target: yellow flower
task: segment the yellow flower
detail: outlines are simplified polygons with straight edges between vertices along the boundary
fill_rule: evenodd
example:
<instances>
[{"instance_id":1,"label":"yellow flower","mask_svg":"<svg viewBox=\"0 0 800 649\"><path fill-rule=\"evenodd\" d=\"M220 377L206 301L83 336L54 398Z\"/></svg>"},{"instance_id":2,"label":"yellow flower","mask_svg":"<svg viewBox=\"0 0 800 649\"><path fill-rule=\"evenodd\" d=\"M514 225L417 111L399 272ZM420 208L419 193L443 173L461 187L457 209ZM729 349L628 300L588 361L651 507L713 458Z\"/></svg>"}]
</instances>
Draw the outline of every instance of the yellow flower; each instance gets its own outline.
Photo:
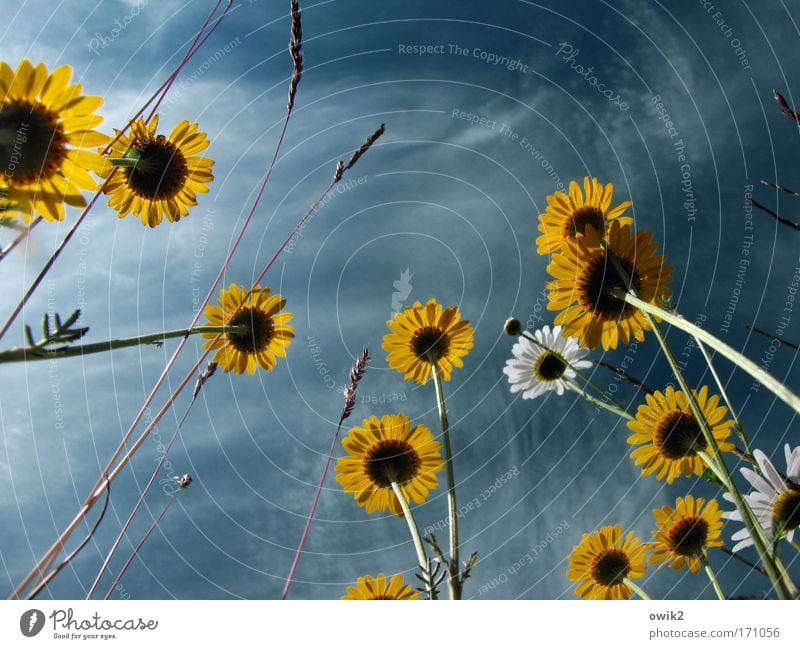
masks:
<instances>
[{"instance_id":1,"label":"yellow flower","mask_svg":"<svg viewBox=\"0 0 800 649\"><path fill-rule=\"evenodd\" d=\"M626 345L634 338L644 341L644 331L650 328L644 313L628 304L618 293L626 291L627 284L616 270L593 227L589 226L576 240L565 240L563 249L552 258L548 271L555 279L548 283L549 295L548 310L560 311L555 320L555 324L562 324L564 336L579 337L581 345L594 350L601 342L604 349L616 349L620 337ZM642 300L656 304L659 300L668 298L672 292L665 286L671 279L673 268L665 263L665 256L654 256L658 244L652 241L650 232L640 231L634 236L630 225L621 226L618 218L610 225L607 238L609 248L631 279L632 286Z\"/></svg>"},{"instance_id":2,"label":"yellow flower","mask_svg":"<svg viewBox=\"0 0 800 649\"><path fill-rule=\"evenodd\" d=\"M384 574L380 573L375 579L370 575L358 578L356 587L351 586L347 588L347 594L341 597L342 600L414 600L419 598L420 594L413 590L411 586L405 583L401 574L394 575L388 583Z\"/></svg>"},{"instance_id":3,"label":"yellow flower","mask_svg":"<svg viewBox=\"0 0 800 649\"><path fill-rule=\"evenodd\" d=\"M226 325L252 327L249 333L224 333L214 342L205 342L205 348L218 350L213 359L227 372L233 370L237 375L247 371L251 376L259 366L270 372L275 365L277 357L284 357L294 335L294 328L286 324L293 318L290 312L281 312L287 301L278 294L271 295L269 288L255 285L249 296L245 287L231 284L228 290L222 289L218 301L219 307L210 304L205 307L206 325L219 326ZM215 339L219 334L203 333L204 338Z\"/></svg>"},{"instance_id":4,"label":"yellow flower","mask_svg":"<svg viewBox=\"0 0 800 649\"><path fill-rule=\"evenodd\" d=\"M631 530L623 540L621 525L607 526L590 534L584 534L580 544L574 547L569 559L571 565L566 575L571 581L579 583L575 593L583 599L630 599L631 590L624 580L641 578L646 571L645 556L645 548Z\"/></svg>"},{"instance_id":5,"label":"yellow flower","mask_svg":"<svg viewBox=\"0 0 800 649\"><path fill-rule=\"evenodd\" d=\"M665 479L669 485L681 475L702 475L705 466L697 451L709 452L702 430L692 411L685 394L669 386L664 393L658 391L646 397L646 403L639 406L635 419L626 423L633 433L627 440L630 445L641 445L630 454L637 466L642 465L642 475L646 476L655 473L658 480ZM703 386L699 392L692 391L721 452L728 452L734 450L734 445L727 441L733 421L726 418L727 408L719 405L719 395L708 396L708 386Z\"/></svg>"},{"instance_id":6,"label":"yellow flower","mask_svg":"<svg viewBox=\"0 0 800 649\"><path fill-rule=\"evenodd\" d=\"M343 485L345 493L352 493L359 506L365 507L368 514L375 511L382 512L388 509L396 515L402 515L402 509L392 487L392 481L396 482L407 500L423 504L430 491L439 487L436 474L443 469L444 463L440 453L441 445L425 425L418 425L412 429L410 419L404 414L384 415L379 421L375 416L363 421L363 427L352 427L342 444L348 454L337 462L335 469L337 474L336 481Z\"/></svg>"},{"instance_id":7,"label":"yellow flower","mask_svg":"<svg viewBox=\"0 0 800 649\"><path fill-rule=\"evenodd\" d=\"M99 172L104 164L98 152L83 150L107 144L109 137L94 130L104 119L94 112L104 103L100 96L83 96L81 84L70 85L72 67L62 65L49 74L44 62L34 66L27 60L22 60L15 73L7 63L0 61L0 175L0 197L4 204L3 214L20 216L29 223L36 213L49 221L62 221L65 217L64 203L76 207L86 206L81 190L97 190L97 183L87 171Z\"/></svg>"},{"instance_id":8,"label":"yellow flower","mask_svg":"<svg viewBox=\"0 0 800 649\"><path fill-rule=\"evenodd\" d=\"M686 565L694 573L698 573L706 554L706 547L721 547L722 514L716 500L712 499L706 504L703 498L695 499L689 495L685 498L678 498L674 509L669 506L653 510L658 529L654 531L655 543L649 561L654 564L669 560L672 569L679 570Z\"/></svg>"},{"instance_id":9,"label":"yellow flower","mask_svg":"<svg viewBox=\"0 0 800 649\"><path fill-rule=\"evenodd\" d=\"M616 219L621 225L632 224L634 219L623 215L631 203L627 201L610 208L614 186L611 182L604 186L595 178L584 177L584 189L583 193L576 181L570 181L569 195L559 191L547 197L548 206L545 212L540 214L538 230L544 234L537 238L537 252L541 255L559 251L566 240L575 240L577 234L584 234L587 225L592 226L598 233L605 232L611 221Z\"/></svg>"},{"instance_id":10,"label":"yellow flower","mask_svg":"<svg viewBox=\"0 0 800 649\"><path fill-rule=\"evenodd\" d=\"M101 175L110 177L103 191L110 196L108 205L116 210L121 219L131 213L139 217L144 225L155 228L165 216L172 223L188 215L189 207L197 205L196 194L209 192L208 184L214 179L211 170L215 161L198 155L210 145L206 133L198 131L198 124L183 120L176 125L168 137L156 133L159 119L156 114L147 124L140 118L132 123L129 133L120 136L113 145L109 158L132 158L137 160L136 167L114 167L109 161Z\"/></svg>"},{"instance_id":11,"label":"yellow flower","mask_svg":"<svg viewBox=\"0 0 800 649\"><path fill-rule=\"evenodd\" d=\"M464 367L461 357L466 356L473 345L473 330L468 320L461 320L459 308L452 306L443 311L442 306L437 303L435 299L430 299L424 307L419 301L401 313L396 314L394 319L386 323L392 333L384 335L382 348L389 352L387 359L390 366L405 375L404 380L413 380L417 383L426 384L431 372L431 356L435 360L437 368L444 380L449 381L453 367Z\"/></svg>"}]
</instances>

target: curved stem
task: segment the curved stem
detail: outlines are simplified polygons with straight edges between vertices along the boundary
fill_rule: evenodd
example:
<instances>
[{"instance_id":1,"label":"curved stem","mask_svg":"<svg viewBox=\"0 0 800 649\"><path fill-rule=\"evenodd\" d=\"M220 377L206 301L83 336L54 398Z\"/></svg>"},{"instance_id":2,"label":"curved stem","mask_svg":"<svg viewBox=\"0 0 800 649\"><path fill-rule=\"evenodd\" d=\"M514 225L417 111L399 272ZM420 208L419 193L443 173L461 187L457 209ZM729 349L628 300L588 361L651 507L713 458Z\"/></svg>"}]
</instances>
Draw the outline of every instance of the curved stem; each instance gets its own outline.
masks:
<instances>
[{"instance_id":1,"label":"curved stem","mask_svg":"<svg viewBox=\"0 0 800 649\"><path fill-rule=\"evenodd\" d=\"M644 590L630 579L626 577L623 581L634 593L640 597L640 599L650 601L651 599Z\"/></svg>"},{"instance_id":2,"label":"curved stem","mask_svg":"<svg viewBox=\"0 0 800 649\"><path fill-rule=\"evenodd\" d=\"M449 584L451 599L456 600L461 598L462 587L460 576L457 505L452 452L450 440L448 417L443 393L441 377L435 359L429 354L429 359L435 387L438 410L444 445L446 470L448 486L448 509L449 515L450 549Z\"/></svg>"},{"instance_id":3,"label":"curved stem","mask_svg":"<svg viewBox=\"0 0 800 649\"><path fill-rule=\"evenodd\" d=\"M716 593L719 600L725 600L726 598L722 590L718 580L710 564L704 556L701 560L705 571Z\"/></svg>"},{"instance_id":4,"label":"curved stem","mask_svg":"<svg viewBox=\"0 0 800 649\"><path fill-rule=\"evenodd\" d=\"M407 500L396 480L392 480L391 485L394 492L399 502L408 526L416 552L419 565L425 576L429 575L430 569L429 563L419 531L419 530ZM435 599L432 586L426 581L426 586L428 590L429 599Z\"/></svg>"},{"instance_id":5,"label":"curved stem","mask_svg":"<svg viewBox=\"0 0 800 649\"><path fill-rule=\"evenodd\" d=\"M766 387L800 415L800 396L790 390L782 383L751 360L722 341L677 314L667 311L649 303L629 293L620 293L619 297L651 316L655 316L692 335L715 350L749 374L755 379Z\"/></svg>"},{"instance_id":6,"label":"curved stem","mask_svg":"<svg viewBox=\"0 0 800 649\"><path fill-rule=\"evenodd\" d=\"M42 360L47 360L79 356L111 351L117 349L159 343L165 340L185 337L193 334L212 333L229 333L248 334L251 330L248 325L234 326L212 326L208 325L190 329L183 329L160 332L127 338L114 339L102 342L87 344L79 344L59 348L51 350L35 348L14 348L4 351L0 351L0 363Z\"/></svg>"}]
</instances>

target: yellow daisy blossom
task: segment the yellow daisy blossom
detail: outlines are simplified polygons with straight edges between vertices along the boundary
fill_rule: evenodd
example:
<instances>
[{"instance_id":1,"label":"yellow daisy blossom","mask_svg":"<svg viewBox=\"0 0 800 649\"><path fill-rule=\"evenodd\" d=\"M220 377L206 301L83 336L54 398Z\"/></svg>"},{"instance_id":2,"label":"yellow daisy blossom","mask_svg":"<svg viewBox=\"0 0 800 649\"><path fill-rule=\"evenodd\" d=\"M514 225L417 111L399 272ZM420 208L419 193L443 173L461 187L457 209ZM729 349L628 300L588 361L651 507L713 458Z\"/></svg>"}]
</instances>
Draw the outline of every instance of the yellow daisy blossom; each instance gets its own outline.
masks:
<instances>
[{"instance_id":1,"label":"yellow daisy blossom","mask_svg":"<svg viewBox=\"0 0 800 649\"><path fill-rule=\"evenodd\" d=\"M411 586L405 583L401 574L394 575L388 583L385 574L381 573L374 578L370 575L358 577L356 587L351 586L347 588L347 594L339 599L344 600L417 600L420 596L419 592L414 591Z\"/></svg>"},{"instance_id":2,"label":"yellow daisy blossom","mask_svg":"<svg viewBox=\"0 0 800 649\"><path fill-rule=\"evenodd\" d=\"M724 546L721 536L722 524L722 513L715 498L707 502L702 498L694 498L690 494L684 498L677 498L675 508L668 506L653 510L657 528L654 532L655 544L649 560L653 564L668 561L673 569L679 570L686 566L694 573L698 573L706 556L706 548Z\"/></svg>"},{"instance_id":3,"label":"yellow daisy blossom","mask_svg":"<svg viewBox=\"0 0 800 649\"><path fill-rule=\"evenodd\" d=\"M627 303L619 294L627 289L628 285L616 270L593 227L587 226L585 235L573 240L565 240L563 249L552 258L547 270L555 279L547 284L549 291L548 309L561 312L555 317L555 324L562 324L564 336L579 337L582 346L593 349L602 343L603 349L615 349L620 338L626 345L633 339L644 341L644 331L650 328L644 313ZM658 244L652 241L650 232L640 231L634 235L630 225L620 225L618 218L610 225L607 237L608 247L630 278L632 286L642 300L655 304L671 295L671 291L665 286L670 282L673 268L665 263L665 257L655 255Z\"/></svg>"},{"instance_id":4,"label":"yellow daisy blossom","mask_svg":"<svg viewBox=\"0 0 800 649\"><path fill-rule=\"evenodd\" d=\"M556 252L561 249L565 240L574 240L577 234L584 234L587 225L593 227L598 233L605 232L611 221L616 220L622 225L633 224L633 219L623 214L631 205L630 201L623 202L611 208L611 204L614 186L610 183L603 185L595 178L584 177L583 192L576 181L570 181L569 195L559 191L547 197L548 206L545 212L540 214L538 230L543 234L537 238L537 252L541 255Z\"/></svg>"},{"instance_id":5,"label":"yellow daisy blossom","mask_svg":"<svg viewBox=\"0 0 800 649\"><path fill-rule=\"evenodd\" d=\"M375 416L363 421L362 427L353 427L341 443L348 454L337 462L335 469L337 474L336 479L344 488L345 493L352 493L359 506L364 507L368 514L375 511L382 512L388 509L396 515L402 515L402 508L392 488L392 482L396 482L407 500L420 504L424 503L430 491L439 487L436 474L444 468L444 462L440 453L441 446L427 427L421 424L412 429L410 419L404 414L384 415L380 420Z\"/></svg>"},{"instance_id":6,"label":"yellow daisy blossom","mask_svg":"<svg viewBox=\"0 0 800 649\"><path fill-rule=\"evenodd\" d=\"M102 106L104 100L98 96L83 96L81 84L70 84L73 70L70 66L61 66L49 73L44 62L33 66L29 60L23 60L15 72L6 62L0 62L0 198L3 202L5 216L17 215L29 223L37 214L50 221L62 221L65 217L64 204L82 208L86 203L81 190L97 190L97 183L88 171L99 172L103 165L102 157L94 151L87 151L108 143L109 137L94 130L104 119L94 112Z\"/></svg>"},{"instance_id":7,"label":"yellow daisy blossom","mask_svg":"<svg viewBox=\"0 0 800 649\"><path fill-rule=\"evenodd\" d=\"M173 223L188 215L189 207L197 205L196 194L209 192L208 184L214 179L211 170L215 161L198 155L209 147L210 142L204 132L199 132L198 124L183 120L176 125L168 137L157 133L159 118L155 114L148 124L141 118L133 122L128 133L120 136L113 145L109 162L101 173L105 177L110 177L103 191L109 195L109 206L116 210L120 219L132 213L141 219L143 224L153 228L161 223L163 216ZM135 166L113 166L113 159L129 158L136 161Z\"/></svg>"},{"instance_id":8,"label":"yellow daisy blossom","mask_svg":"<svg viewBox=\"0 0 800 649\"><path fill-rule=\"evenodd\" d=\"M218 340L205 343L204 348L218 350L212 361L219 363L225 372L232 371L238 374L245 372L252 375L259 366L268 371L272 370L276 363L276 357L284 357L294 335L294 328L286 324L293 318L290 312L281 312L287 301L278 294L271 295L269 288L255 285L248 298L246 287L234 284L227 289L221 290L217 306L210 304L205 307L206 325L217 326L251 326L250 333L227 333L220 335L213 333L202 333L203 337Z\"/></svg>"},{"instance_id":9,"label":"yellow daisy blossom","mask_svg":"<svg viewBox=\"0 0 800 649\"><path fill-rule=\"evenodd\" d=\"M655 473L658 480L665 479L669 485L679 476L702 475L705 466L697 451L709 452L702 430L693 413L684 393L669 386L664 393L657 391L646 396L646 403L639 406L635 419L626 423L634 434L627 439L628 443L638 447L630 455L637 466L642 465L642 475L646 476ZM708 386L703 386L699 392L692 392L721 452L728 452L734 450L734 445L727 441L734 421L726 418L728 408L719 405L719 395L709 396Z\"/></svg>"},{"instance_id":10,"label":"yellow daisy blossom","mask_svg":"<svg viewBox=\"0 0 800 649\"><path fill-rule=\"evenodd\" d=\"M461 357L466 356L473 345L474 332L468 320L461 320L459 308L452 306L444 310L434 299L430 299L424 307L419 302L395 315L394 320L386 321L391 333L384 335L382 348L388 352L387 361L391 367L405 374L404 380L411 380L425 385L431 373L431 356L434 360L438 370L445 381L449 381L453 367L464 367Z\"/></svg>"},{"instance_id":11,"label":"yellow daisy blossom","mask_svg":"<svg viewBox=\"0 0 800 649\"><path fill-rule=\"evenodd\" d=\"M605 526L601 529L590 534L584 534L579 545L574 547L569 559L570 566L566 576L572 581L578 583L575 593L583 599L630 599L631 589L623 580L641 578L646 572L645 555L645 547L631 530L623 540L622 526Z\"/></svg>"}]
</instances>

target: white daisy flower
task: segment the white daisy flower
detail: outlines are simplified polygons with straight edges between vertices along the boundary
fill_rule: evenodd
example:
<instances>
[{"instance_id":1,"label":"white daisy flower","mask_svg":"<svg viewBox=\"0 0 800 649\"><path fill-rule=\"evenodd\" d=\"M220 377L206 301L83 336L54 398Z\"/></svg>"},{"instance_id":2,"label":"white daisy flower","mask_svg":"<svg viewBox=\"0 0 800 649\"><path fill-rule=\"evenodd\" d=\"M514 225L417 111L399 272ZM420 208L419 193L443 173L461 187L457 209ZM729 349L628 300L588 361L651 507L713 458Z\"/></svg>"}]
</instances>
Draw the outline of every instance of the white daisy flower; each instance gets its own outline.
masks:
<instances>
[{"instance_id":1,"label":"white daisy flower","mask_svg":"<svg viewBox=\"0 0 800 649\"><path fill-rule=\"evenodd\" d=\"M590 360L580 360L589 353L589 349L581 347L576 339L562 336L562 326L557 326L551 331L548 325L534 332L533 336L540 346L523 336L519 336L517 343L512 347L513 358L506 361L506 367L502 370L508 377L511 393L522 392L523 399L533 399L551 389L561 396L567 388L566 379L575 379L576 373L572 368L584 369L593 366Z\"/></svg>"},{"instance_id":2,"label":"white daisy flower","mask_svg":"<svg viewBox=\"0 0 800 649\"><path fill-rule=\"evenodd\" d=\"M756 490L745 497L761 526L774 538L774 527L778 533L786 532L786 537L789 542L793 541L795 529L800 525L800 446L792 450L787 443L785 449L785 457L787 466L786 479L777 471L767 456L757 448L754 452L754 456L762 475L748 468L742 468L741 473ZM732 540L737 542L733 548L734 552L752 545L754 541L746 527L733 534ZM737 510L723 513L723 517L730 520L742 522L742 514ZM722 496L730 502L734 502L733 497L727 493Z\"/></svg>"}]
</instances>

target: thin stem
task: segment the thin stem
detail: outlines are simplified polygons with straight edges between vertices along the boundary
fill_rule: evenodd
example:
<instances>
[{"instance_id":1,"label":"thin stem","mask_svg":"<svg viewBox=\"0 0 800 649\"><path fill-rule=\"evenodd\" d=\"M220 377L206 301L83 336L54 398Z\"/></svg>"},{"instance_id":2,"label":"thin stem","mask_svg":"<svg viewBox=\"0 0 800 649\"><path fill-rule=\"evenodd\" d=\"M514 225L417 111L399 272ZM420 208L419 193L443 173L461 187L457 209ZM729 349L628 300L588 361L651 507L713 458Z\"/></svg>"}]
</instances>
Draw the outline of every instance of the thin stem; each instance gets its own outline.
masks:
<instances>
[{"instance_id":1,"label":"thin stem","mask_svg":"<svg viewBox=\"0 0 800 649\"><path fill-rule=\"evenodd\" d=\"M800 197L800 193L794 190L779 184L770 181L764 180L759 181L765 185L796 197Z\"/></svg>"},{"instance_id":2,"label":"thin stem","mask_svg":"<svg viewBox=\"0 0 800 649\"><path fill-rule=\"evenodd\" d=\"M300 540L282 591L281 598L283 600L287 599L300 560L321 495L326 477L334 454L336 445L341 428L343 419L340 419L331 443L331 445L312 503Z\"/></svg>"},{"instance_id":3,"label":"thin stem","mask_svg":"<svg viewBox=\"0 0 800 649\"><path fill-rule=\"evenodd\" d=\"M640 599L650 601L651 599L644 590L629 578L625 577L622 582L629 587Z\"/></svg>"},{"instance_id":4,"label":"thin stem","mask_svg":"<svg viewBox=\"0 0 800 649\"><path fill-rule=\"evenodd\" d=\"M37 225L43 221L43 217L37 217L30 225L22 230L22 231L13 241L0 251L0 262L18 245L28 236Z\"/></svg>"},{"instance_id":5,"label":"thin stem","mask_svg":"<svg viewBox=\"0 0 800 649\"><path fill-rule=\"evenodd\" d=\"M184 337L195 334L210 333L229 333L248 334L252 329L246 325L226 326L213 326L209 325L190 329L183 329L161 332L126 338L114 339L102 342L87 344L77 344L50 350L35 348L14 348L10 350L0 351L0 363L11 362L22 362L72 357L111 351L124 348L159 343L165 340Z\"/></svg>"},{"instance_id":6,"label":"thin stem","mask_svg":"<svg viewBox=\"0 0 800 649\"><path fill-rule=\"evenodd\" d=\"M762 329L753 325L745 325L746 329L753 332L768 338L780 345L784 345L796 350L800 350L800 345L799 345L784 338L780 338Z\"/></svg>"},{"instance_id":7,"label":"thin stem","mask_svg":"<svg viewBox=\"0 0 800 649\"><path fill-rule=\"evenodd\" d=\"M394 492L399 502L408 526L416 552L419 565L423 573L426 577L429 575L430 567L428 560L419 530L407 500L396 480L392 480L391 485ZM435 599L432 585L426 580L426 587L428 591L429 599Z\"/></svg>"},{"instance_id":8,"label":"thin stem","mask_svg":"<svg viewBox=\"0 0 800 649\"><path fill-rule=\"evenodd\" d=\"M717 578L710 564L704 556L701 560L705 571L716 593L719 600L725 600L726 598L724 594Z\"/></svg>"},{"instance_id":9,"label":"thin stem","mask_svg":"<svg viewBox=\"0 0 800 649\"><path fill-rule=\"evenodd\" d=\"M98 528L104 517L107 510L110 498L110 487L106 489L106 496L101 511L92 527L87 535L79 545L68 555L63 559L61 563L46 576L29 594L26 599L30 600L36 598L41 591L60 573L89 542Z\"/></svg>"},{"instance_id":10,"label":"thin stem","mask_svg":"<svg viewBox=\"0 0 800 649\"><path fill-rule=\"evenodd\" d=\"M428 357L430 363L435 387L438 410L444 445L446 472L448 486L447 490L448 500L450 549L449 585L451 599L456 600L461 599L462 585L460 579L459 540L458 529L457 504L453 459L450 438L448 417L443 393L441 377L434 357L430 353Z\"/></svg>"},{"instance_id":11,"label":"thin stem","mask_svg":"<svg viewBox=\"0 0 800 649\"><path fill-rule=\"evenodd\" d=\"M800 224L794 222L781 216L777 213L754 199L750 199L752 204L770 216L778 222L789 227L796 230L800 230Z\"/></svg>"},{"instance_id":12,"label":"thin stem","mask_svg":"<svg viewBox=\"0 0 800 649\"><path fill-rule=\"evenodd\" d=\"M703 343L695 336L694 338L706 362L711 374L715 381L720 392L735 423L735 427L737 434L744 444L747 452L751 457L753 454L753 449L745 430L731 401L728 397L727 392L724 385L713 364L711 356Z\"/></svg>"},{"instance_id":13,"label":"thin stem","mask_svg":"<svg viewBox=\"0 0 800 649\"><path fill-rule=\"evenodd\" d=\"M601 360L594 360L593 362L598 365L610 370L619 375L634 386L642 389L651 395L655 391L641 380L634 376L608 362Z\"/></svg>"},{"instance_id":14,"label":"thin stem","mask_svg":"<svg viewBox=\"0 0 800 649\"><path fill-rule=\"evenodd\" d=\"M566 381L566 382L570 389L576 392L588 402L602 408L627 420L633 420L634 416L630 414L626 409L620 408L615 405L596 398L585 391L575 383L571 381Z\"/></svg>"},{"instance_id":15,"label":"thin stem","mask_svg":"<svg viewBox=\"0 0 800 649\"><path fill-rule=\"evenodd\" d=\"M189 404L175 429L147 483L141 493L135 505L127 519L123 525L105 558L103 563L95 579L86 596L87 600L91 599L100 581L112 558L139 509L143 503L145 498L155 481L164 464L169 453L175 442L190 411L196 400L197 392Z\"/></svg>"},{"instance_id":16,"label":"thin stem","mask_svg":"<svg viewBox=\"0 0 800 649\"><path fill-rule=\"evenodd\" d=\"M744 356L722 341L677 314L667 311L649 303L629 293L620 293L619 297L648 314L653 315L694 336L727 358L769 389L800 415L800 397L748 358Z\"/></svg>"},{"instance_id":17,"label":"thin stem","mask_svg":"<svg viewBox=\"0 0 800 649\"><path fill-rule=\"evenodd\" d=\"M119 582L137 555L141 548L160 522L177 496L181 489L177 488L169 498L159 514L148 529L134 549L130 556L112 583L103 600L108 600Z\"/></svg>"},{"instance_id":18,"label":"thin stem","mask_svg":"<svg viewBox=\"0 0 800 649\"><path fill-rule=\"evenodd\" d=\"M742 563L755 570L759 572L764 576L768 577L768 575L764 568L754 563L737 553L721 545L718 549L729 556L736 559Z\"/></svg>"}]
</instances>

